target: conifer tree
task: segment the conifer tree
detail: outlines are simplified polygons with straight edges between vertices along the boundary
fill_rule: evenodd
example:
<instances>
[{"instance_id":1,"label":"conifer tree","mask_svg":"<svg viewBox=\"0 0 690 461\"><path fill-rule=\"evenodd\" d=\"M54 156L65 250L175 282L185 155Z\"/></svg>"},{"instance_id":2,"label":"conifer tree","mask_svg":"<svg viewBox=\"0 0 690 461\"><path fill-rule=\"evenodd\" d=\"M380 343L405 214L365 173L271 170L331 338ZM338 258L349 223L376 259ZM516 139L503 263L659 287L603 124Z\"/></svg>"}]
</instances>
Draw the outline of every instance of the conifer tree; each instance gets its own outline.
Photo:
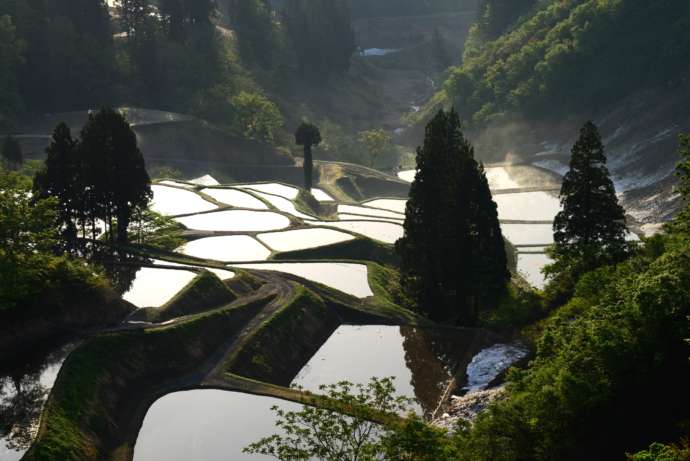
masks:
<instances>
[{"instance_id":1,"label":"conifer tree","mask_svg":"<svg viewBox=\"0 0 690 461\"><path fill-rule=\"evenodd\" d=\"M12 170L18 170L23 163L23 155L21 147L18 141L13 136L9 135L6 136L2 145L2 150L1 152L4 163L7 169Z\"/></svg>"},{"instance_id":2,"label":"conifer tree","mask_svg":"<svg viewBox=\"0 0 690 461\"><path fill-rule=\"evenodd\" d=\"M152 195L149 176L146 170L143 156L137 145L136 135L122 114L110 108L105 108L95 114L91 114L81 133L80 153L87 165L97 205L100 210L101 218L106 222L111 240L115 240L113 221L117 219L117 242L127 242L127 231L132 216L136 209L146 207Z\"/></svg>"},{"instance_id":3,"label":"conifer tree","mask_svg":"<svg viewBox=\"0 0 690 461\"><path fill-rule=\"evenodd\" d=\"M483 169L474 158L473 148L462 134L458 114L453 110L447 113L441 110L427 126L424 144L417 152L417 175L411 187L406 213L404 237L396 243L396 249L401 257L401 285L410 299L424 312L437 321L449 321L469 325L476 322L481 309L492 309L502 294L510 277L503 239L498 220L496 205L493 201Z\"/></svg>"},{"instance_id":4,"label":"conifer tree","mask_svg":"<svg viewBox=\"0 0 690 461\"><path fill-rule=\"evenodd\" d=\"M614 263L624 259L628 252L628 245L625 238L627 230L624 210L618 202L614 186L607 167L604 149L598 128L589 120L581 129L579 138L573 147L569 171L564 178L560 194L563 209L556 217L554 224L554 236L555 244L552 252L557 262L548 271L552 275L565 270L578 274L604 264Z\"/></svg>"},{"instance_id":5,"label":"conifer tree","mask_svg":"<svg viewBox=\"0 0 690 461\"><path fill-rule=\"evenodd\" d=\"M33 188L34 195L39 198L56 197L58 205L58 217L59 223L63 229L63 236L67 250L75 250L77 246L77 225L78 217L83 215L82 206L83 190L79 187L80 183L78 157L78 142L72 137L70 129L65 123L60 123L54 130L50 144L46 150L47 155L43 169L35 174Z\"/></svg>"},{"instance_id":6,"label":"conifer tree","mask_svg":"<svg viewBox=\"0 0 690 461\"><path fill-rule=\"evenodd\" d=\"M318 146L321 142L321 135L319 129L311 123L303 122L298 128L295 134L295 138L296 144L304 147L304 167L305 188L308 192L311 191L313 184L313 161L312 146Z\"/></svg>"}]
</instances>

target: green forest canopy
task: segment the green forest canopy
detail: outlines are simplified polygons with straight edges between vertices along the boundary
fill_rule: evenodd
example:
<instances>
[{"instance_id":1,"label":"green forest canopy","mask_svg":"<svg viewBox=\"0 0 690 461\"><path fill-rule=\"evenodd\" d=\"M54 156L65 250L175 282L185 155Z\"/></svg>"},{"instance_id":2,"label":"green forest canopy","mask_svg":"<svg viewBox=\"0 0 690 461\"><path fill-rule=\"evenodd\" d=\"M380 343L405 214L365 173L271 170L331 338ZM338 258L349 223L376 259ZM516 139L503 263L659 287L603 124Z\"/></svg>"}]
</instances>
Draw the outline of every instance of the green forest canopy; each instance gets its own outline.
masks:
<instances>
[{"instance_id":1,"label":"green forest canopy","mask_svg":"<svg viewBox=\"0 0 690 461\"><path fill-rule=\"evenodd\" d=\"M462 65L451 70L441 89L423 115L430 116L432 108L439 104L454 104L464 119L480 124L506 113L515 113L534 118L547 117L557 112L593 111L626 95L640 87L664 83L687 67L690 54L690 3L684 0L542 0L531 6L531 0L521 0L522 7L513 11L512 25L505 26L506 19L491 16L506 12L496 8L485 10L481 19L472 29L465 51ZM490 5L501 5L499 0L484 2ZM492 37L503 28L505 33Z\"/></svg>"}]
</instances>

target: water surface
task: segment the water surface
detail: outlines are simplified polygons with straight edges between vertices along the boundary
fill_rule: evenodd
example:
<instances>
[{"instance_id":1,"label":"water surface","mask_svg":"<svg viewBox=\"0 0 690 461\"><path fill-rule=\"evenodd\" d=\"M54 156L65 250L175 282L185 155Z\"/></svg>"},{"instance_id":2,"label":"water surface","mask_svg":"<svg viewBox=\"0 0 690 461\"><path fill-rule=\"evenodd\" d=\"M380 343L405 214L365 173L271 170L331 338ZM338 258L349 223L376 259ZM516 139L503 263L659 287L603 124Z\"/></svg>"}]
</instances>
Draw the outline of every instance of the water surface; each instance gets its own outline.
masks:
<instances>
[{"instance_id":1,"label":"water surface","mask_svg":"<svg viewBox=\"0 0 690 461\"><path fill-rule=\"evenodd\" d=\"M333 202L335 201L333 197L332 197L327 193L321 189L315 188L314 187L311 191L312 194L315 199L320 202Z\"/></svg>"},{"instance_id":2,"label":"water surface","mask_svg":"<svg viewBox=\"0 0 690 461\"><path fill-rule=\"evenodd\" d=\"M382 210L371 208L359 206L345 205L339 205L337 209L338 213L342 214L359 215L378 217L386 218L399 219L404 219L404 215L394 212L386 210Z\"/></svg>"},{"instance_id":3,"label":"water surface","mask_svg":"<svg viewBox=\"0 0 690 461\"><path fill-rule=\"evenodd\" d=\"M316 219L312 216L299 212L296 207L294 203L289 200L285 198L261 192L256 193L270 203L274 207L279 210L301 219L311 220Z\"/></svg>"},{"instance_id":4,"label":"water surface","mask_svg":"<svg viewBox=\"0 0 690 461\"><path fill-rule=\"evenodd\" d=\"M280 232L261 234L257 238L275 251L282 252L300 250L335 244L356 239L352 235L329 229L301 229Z\"/></svg>"},{"instance_id":5,"label":"water surface","mask_svg":"<svg viewBox=\"0 0 690 461\"><path fill-rule=\"evenodd\" d=\"M330 287L359 298L366 298L374 295L368 283L368 267L362 264L338 263L272 263L268 264L243 264L234 266L240 268L282 272L298 276Z\"/></svg>"},{"instance_id":6,"label":"water surface","mask_svg":"<svg viewBox=\"0 0 690 461\"><path fill-rule=\"evenodd\" d=\"M547 265L554 261L544 254L530 254L520 253L518 256L518 262L517 267L519 271L531 285L539 289L543 289L546 283L545 277L540 271Z\"/></svg>"},{"instance_id":7,"label":"water surface","mask_svg":"<svg viewBox=\"0 0 690 461\"><path fill-rule=\"evenodd\" d=\"M202 192L220 202L236 208L243 208L263 210L267 210L268 206L260 200L248 193L242 191L231 189L211 189L207 188L202 190Z\"/></svg>"},{"instance_id":8,"label":"water surface","mask_svg":"<svg viewBox=\"0 0 690 461\"><path fill-rule=\"evenodd\" d=\"M492 197L498 206L499 219L506 220L535 221L553 221L561 209L560 199L546 192L524 192L526 193L504 194L497 194Z\"/></svg>"},{"instance_id":9,"label":"water surface","mask_svg":"<svg viewBox=\"0 0 690 461\"><path fill-rule=\"evenodd\" d=\"M17 357L14 361L17 365L3 364L3 368L0 372L0 461L15 461L20 460L34 439L44 404L65 360L74 347L73 343L53 348L49 352L39 353L33 356Z\"/></svg>"},{"instance_id":10,"label":"water surface","mask_svg":"<svg viewBox=\"0 0 690 461\"><path fill-rule=\"evenodd\" d=\"M297 188L277 183L271 183L269 184L253 184L239 185L234 187L245 189L250 189L254 191L263 192L271 194L278 195L285 198L289 200L293 200L297 198L299 191Z\"/></svg>"},{"instance_id":11,"label":"water surface","mask_svg":"<svg viewBox=\"0 0 690 461\"><path fill-rule=\"evenodd\" d=\"M266 247L250 236L239 235L237 236L226 236L205 238L189 242L179 249L178 251L190 256L202 259L230 262L257 261L267 260L271 253Z\"/></svg>"},{"instance_id":12,"label":"water surface","mask_svg":"<svg viewBox=\"0 0 690 461\"><path fill-rule=\"evenodd\" d=\"M139 433L134 450L134 461L257 461L275 459L267 456L242 454L242 449L252 443L278 432L275 426L275 417L270 408L276 405L287 411L295 411L301 409L301 405L276 399L232 392L213 390L196 390L170 394L161 398L150 407Z\"/></svg>"},{"instance_id":13,"label":"water surface","mask_svg":"<svg viewBox=\"0 0 690 461\"><path fill-rule=\"evenodd\" d=\"M363 221L321 222L314 222L309 224L331 227L339 229L351 231L372 239L380 241L384 243L393 244L403 236L403 229L402 225L389 222L380 222L361 220Z\"/></svg>"},{"instance_id":14,"label":"water surface","mask_svg":"<svg viewBox=\"0 0 690 461\"><path fill-rule=\"evenodd\" d=\"M161 269L144 267L138 271L130 289L123 295L123 299L131 303L140 308L156 307L160 307L164 305L195 278L197 274L191 271L168 269Z\"/></svg>"},{"instance_id":15,"label":"water surface","mask_svg":"<svg viewBox=\"0 0 690 461\"><path fill-rule=\"evenodd\" d=\"M195 193L190 191L165 186L153 185L151 188L153 192L153 199L150 208L155 211L163 215L171 216L203 212L217 209L217 206L205 200Z\"/></svg>"},{"instance_id":16,"label":"water surface","mask_svg":"<svg viewBox=\"0 0 690 461\"><path fill-rule=\"evenodd\" d=\"M379 208L395 212L404 215L406 211L407 200L399 199L378 199L362 203L365 205L371 207Z\"/></svg>"},{"instance_id":17,"label":"water surface","mask_svg":"<svg viewBox=\"0 0 690 461\"><path fill-rule=\"evenodd\" d=\"M553 235L553 228L552 224L502 224L501 226L504 237L510 241L514 245L549 245L554 242Z\"/></svg>"},{"instance_id":18,"label":"water surface","mask_svg":"<svg viewBox=\"0 0 690 461\"><path fill-rule=\"evenodd\" d=\"M283 229L287 228L290 224L290 220L286 217L277 213L269 212L238 210L229 210L217 212L196 215L175 219L189 229L204 231L245 232L255 231L260 232Z\"/></svg>"}]
</instances>

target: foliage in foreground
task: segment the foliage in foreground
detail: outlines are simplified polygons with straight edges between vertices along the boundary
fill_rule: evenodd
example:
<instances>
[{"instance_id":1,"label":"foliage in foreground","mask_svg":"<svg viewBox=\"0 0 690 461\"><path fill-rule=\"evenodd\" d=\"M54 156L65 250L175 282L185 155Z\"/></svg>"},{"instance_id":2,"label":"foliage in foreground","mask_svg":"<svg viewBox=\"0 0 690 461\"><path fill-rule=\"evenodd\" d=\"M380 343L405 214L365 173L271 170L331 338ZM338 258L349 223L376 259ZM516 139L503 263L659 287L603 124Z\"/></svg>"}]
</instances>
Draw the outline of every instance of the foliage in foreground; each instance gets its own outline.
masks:
<instances>
[{"instance_id":1,"label":"foliage in foreground","mask_svg":"<svg viewBox=\"0 0 690 461\"><path fill-rule=\"evenodd\" d=\"M93 269L80 261L66 256L56 256L54 252L59 238L59 230L56 218L56 201L52 199L34 201L30 194L30 181L17 173L5 172L0 169L0 311L19 313L26 312L33 308L47 305L58 307L70 301L78 300L86 293L106 285L103 279L94 273Z\"/></svg>"},{"instance_id":2,"label":"foliage in foreground","mask_svg":"<svg viewBox=\"0 0 690 461\"><path fill-rule=\"evenodd\" d=\"M399 460L434 461L450 461L455 453L452 437L448 437L445 431L429 427L417 417L410 415L406 420L398 415L409 413L411 401L404 397L396 397L391 378L380 379L374 378L366 385L357 385L347 382L319 387L325 398L320 401L357 416L348 416L339 411L315 406L305 406L299 411L287 411L273 406L280 433L263 439L244 449L246 453L269 455L281 461L305 461L312 460L335 461L390 461ZM372 422L386 420L383 424Z\"/></svg>"}]
</instances>

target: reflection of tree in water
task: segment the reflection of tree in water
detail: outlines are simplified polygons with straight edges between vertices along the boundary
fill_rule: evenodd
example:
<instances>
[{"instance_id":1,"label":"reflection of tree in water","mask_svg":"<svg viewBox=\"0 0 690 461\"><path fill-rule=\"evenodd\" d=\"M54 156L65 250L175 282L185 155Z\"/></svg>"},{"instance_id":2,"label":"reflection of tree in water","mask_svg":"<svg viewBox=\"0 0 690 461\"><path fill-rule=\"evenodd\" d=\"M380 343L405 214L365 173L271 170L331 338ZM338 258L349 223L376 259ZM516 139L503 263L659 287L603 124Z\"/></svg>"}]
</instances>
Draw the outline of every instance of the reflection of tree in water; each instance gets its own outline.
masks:
<instances>
[{"instance_id":1,"label":"reflection of tree in water","mask_svg":"<svg viewBox=\"0 0 690 461\"><path fill-rule=\"evenodd\" d=\"M30 375L6 377L0 378L0 438L4 439L8 448L18 450L28 449L33 437L33 430L40 416L43 403L49 391L40 381L40 371Z\"/></svg>"},{"instance_id":2,"label":"reflection of tree in water","mask_svg":"<svg viewBox=\"0 0 690 461\"><path fill-rule=\"evenodd\" d=\"M100 247L93 261L103 266L106 275L117 293L121 295L127 292L131 288L137 273L142 267L142 265L150 264L153 262L146 257L134 255L119 251L109 247L104 246Z\"/></svg>"},{"instance_id":3,"label":"reflection of tree in water","mask_svg":"<svg viewBox=\"0 0 690 461\"><path fill-rule=\"evenodd\" d=\"M52 385L52 376L57 366L62 363L71 349L71 346L63 346L52 352L39 354L33 357L20 357L15 360L22 365L0 372L0 444L4 444L9 449L20 451L28 449L33 439L45 401Z\"/></svg>"},{"instance_id":4,"label":"reflection of tree in water","mask_svg":"<svg viewBox=\"0 0 690 461\"><path fill-rule=\"evenodd\" d=\"M405 361L412 374L412 383L416 397L427 415L435 409L443 392L458 370L464 370L471 359L478 332L471 330L464 331L452 330L436 330L411 327L401 327L401 333L403 337L403 347L405 351Z\"/></svg>"}]
</instances>

